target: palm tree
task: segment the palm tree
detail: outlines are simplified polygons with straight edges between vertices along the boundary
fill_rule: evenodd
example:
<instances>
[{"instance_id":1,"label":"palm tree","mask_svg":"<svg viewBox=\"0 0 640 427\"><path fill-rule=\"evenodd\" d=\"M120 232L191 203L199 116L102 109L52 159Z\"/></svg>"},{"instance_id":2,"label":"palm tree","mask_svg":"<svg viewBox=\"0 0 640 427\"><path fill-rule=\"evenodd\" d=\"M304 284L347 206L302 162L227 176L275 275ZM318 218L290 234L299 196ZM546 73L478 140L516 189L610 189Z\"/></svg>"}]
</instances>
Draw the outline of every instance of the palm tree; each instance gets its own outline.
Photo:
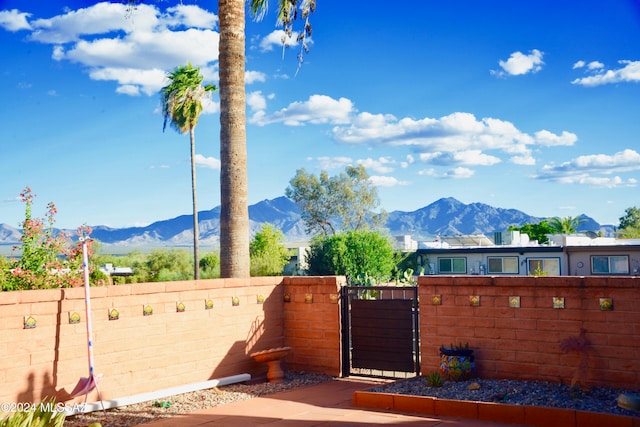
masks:
<instances>
[{"instance_id":1,"label":"palm tree","mask_svg":"<svg viewBox=\"0 0 640 427\"><path fill-rule=\"evenodd\" d=\"M578 216L575 217L566 217L562 218L556 217L550 218L548 221L549 226L553 229L553 231L559 234L570 234L575 233L580 225L586 221Z\"/></svg>"},{"instance_id":2,"label":"palm tree","mask_svg":"<svg viewBox=\"0 0 640 427\"><path fill-rule=\"evenodd\" d=\"M196 190L195 147L195 128L203 108L202 103L203 98L218 89L212 85L202 86L203 77L200 73L200 69L189 64L185 66L180 66L166 76L170 83L161 89L161 95L164 120L163 125L163 133L168 122L174 129L183 134L189 132L190 142L191 171L192 185L193 217L194 246L193 250L194 260L194 279L199 279L199 241L198 216Z\"/></svg>"},{"instance_id":3,"label":"palm tree","mask_svg":"<svg viewBox=\"0 0 640 427\"><path fill-rule=\"evenodd\" d=\"M219 49L220 119L220 154L221 168L220 175L221 197L220 230L220 272L222 278L250 278L250 257L249 250L250 240L248 210L248 192L246 130L245 54L245 0L218 0L218 9L220 34ZM278 0L278 23L284 26L286 33L292 35L292 22L298 17L305 19L304 30L298 38L304 52L308 49L305 38L311 35L311 26L308 21L309 14L315 10L315 0L282 0ZM261 19L266 13L268 0L250 0L249 5L252 15L257 19ZM303 11L298 15L298 4L301 1Z\"/></svg>"}]
</instances>

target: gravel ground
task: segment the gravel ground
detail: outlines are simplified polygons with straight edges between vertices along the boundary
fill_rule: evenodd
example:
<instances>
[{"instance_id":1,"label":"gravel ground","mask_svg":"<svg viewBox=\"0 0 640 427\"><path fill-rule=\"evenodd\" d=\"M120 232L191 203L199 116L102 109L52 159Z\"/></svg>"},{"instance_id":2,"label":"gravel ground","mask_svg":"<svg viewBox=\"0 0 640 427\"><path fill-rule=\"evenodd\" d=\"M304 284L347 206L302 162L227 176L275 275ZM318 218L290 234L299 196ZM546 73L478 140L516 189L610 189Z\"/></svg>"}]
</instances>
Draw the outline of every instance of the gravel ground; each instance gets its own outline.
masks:
<instances>
[{"instance_id":1,"label":"gravel ground","mask_svg":"<svg viewBox=\"0 0 640 427\"><path fill-rule=\"evenodd\" d=\"M640 413L620 408L617 404L618 396L622 393L640 397L640 390L626 390L602 387L593 387L584 391L579 388L572 390L570 386L556 383L532 381L494 380L477 379L457 382L451 381L445 382L442 387L428 387L424 377L418 377L400 381L372 389L370 391L437 397L447 399L466 400L524 405L565 408L640 417Z\"/></svg>"},{"instance_id":2,"label":"gravel ground","mask_svg":"<svg viewBox=\"0 0 640 427\"><path fill-rule=\"evenodd\" d=\"M65 427L86 427L95 422L101 423L102 427L128 427L182 414L244 400L301 387L320 383L331 380L330 376L319 374L295 372L286 372L285 380L280 383L269 383L265 382L253 384L233 384L216 388L186 393L164 398L156 401L150 401L107 410L106 415L101 411L83 414L67 418L64 424Z\"/></svg>"},{"instance_id":3,"label":"gravel ground","mask_svg":"<svg viewBox=\"0 0 640 427\"><path fill-rule=\"evenodd\" d=\"M525 405L533 405L575 409L640 417L640 413L623 409L617 406L617 398L622 393L640 396L640 390L625 390L610 388L591 388L586 391L579 390L573 393L568 385L556 383L528 381L478 379L458 382L448 381L441 387L427 387L424 376L392 383L371 389L369 391L439 397L449 399L481 401ZM281 383L234 384L217 388L192 392L169 397L156 401L144 402L119 408L108 409L106 415L101 411L70 417L65 421L65 427L86 427L95 422L100 422L103 427L128 427L182 414L310 385L317 384L331 380L330 376L318 374L298 372L287 372L285 381ZM474 390L469 390L469 385L476 383L479 387Z\"/></svg>"}]
</instances>

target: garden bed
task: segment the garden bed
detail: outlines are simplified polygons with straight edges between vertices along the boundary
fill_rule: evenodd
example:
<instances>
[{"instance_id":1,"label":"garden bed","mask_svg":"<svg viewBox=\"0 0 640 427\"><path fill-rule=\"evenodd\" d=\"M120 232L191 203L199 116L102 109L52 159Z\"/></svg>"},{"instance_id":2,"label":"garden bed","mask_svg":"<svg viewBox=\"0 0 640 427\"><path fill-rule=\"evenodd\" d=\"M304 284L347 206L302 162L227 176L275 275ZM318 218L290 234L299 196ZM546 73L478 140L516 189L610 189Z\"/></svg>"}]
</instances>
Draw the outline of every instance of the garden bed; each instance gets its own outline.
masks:
<instances>
[{"instance_id":1,"label":"garden bed","mask_svg":"<svg viewBox=\"0 0 640 427\"><path fill-rule=\"evenodd\" d=\"M598 426L617 427L640 427L640 413L620 408L617 404L617 398L621 393L640 395L640 390L625 390L601 387L595 387L587 390L573 389L565 384L533 381L491 380L478 379L458 382L450 381L445 382L442 387L428 387L424 377L417 377L355 393L353 400L356 406L386 409L404 412L472 418L543 427L594 427Z\"/></svg>"}]
</instances>

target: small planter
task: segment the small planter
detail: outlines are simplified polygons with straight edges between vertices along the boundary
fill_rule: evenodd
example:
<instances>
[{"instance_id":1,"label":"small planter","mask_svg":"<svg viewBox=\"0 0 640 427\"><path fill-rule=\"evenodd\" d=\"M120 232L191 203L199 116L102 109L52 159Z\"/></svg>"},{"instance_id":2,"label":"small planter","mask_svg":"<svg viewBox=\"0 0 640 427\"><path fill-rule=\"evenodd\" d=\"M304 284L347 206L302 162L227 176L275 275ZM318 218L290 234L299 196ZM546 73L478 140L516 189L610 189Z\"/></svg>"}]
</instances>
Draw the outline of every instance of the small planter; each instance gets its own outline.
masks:
<instances>
[{"instance_id":1,"label":"small planter","mask_svg":"<svg viewBox=\"0 0 640 427\"><path fill-rule=\"evenodd\" d=\"M454 348L440 347L440 354L441 359L440 366L440 371L447 380L458 381L470 379L475 376L475 365L473 351L474 350L466 348L460 349Z\"/></svg>"}]
</instances>

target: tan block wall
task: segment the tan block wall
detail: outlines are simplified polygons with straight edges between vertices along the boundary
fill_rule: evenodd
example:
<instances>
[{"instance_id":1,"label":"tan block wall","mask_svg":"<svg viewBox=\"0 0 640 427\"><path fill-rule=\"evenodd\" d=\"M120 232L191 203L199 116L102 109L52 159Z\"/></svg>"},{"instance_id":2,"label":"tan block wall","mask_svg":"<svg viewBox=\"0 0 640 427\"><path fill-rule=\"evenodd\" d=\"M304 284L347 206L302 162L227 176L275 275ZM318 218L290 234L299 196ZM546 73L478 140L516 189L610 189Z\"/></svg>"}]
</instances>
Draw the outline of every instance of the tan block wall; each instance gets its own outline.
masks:
<instances>
[{"instance_id":1,"label":"tan block wall","mask_svg":"<svg viewBox=\"0 0 640 427\"><path fill-rule=\"evenodd\" d=\"M566 354L560 350L560 342L569 337L579 335L581 327L586 330L586 338L591 342L588 351L588 367L583 378L590 385L636 388L640 382L640 280L635 277L553 277L423 276L419 279L422 370L424 375L437 370L439 365L439 346L467 342L474 350L478 375L485 378L508 378L571 382L580 360L577 353ZM613 298L613 311L600 310L600 298ZM509 307L509 296L520 296L520 308ZM553 297L564 297L565 308L553 308ZM470 296L480 296L480 306L470 306ZM441 305L432 304L433 295L441 295Z\"/></svg>"},{"instance_id":2,"label":"tan block wall","mask_svg":"<svg viewBox=\"0 0 640 427\"><path fill-rule=\"evenodd\" d=\"M284 318L282 277L271 277L246 280L227 279L123 285L91 288L91 295L95 372L104 374L99 384L102 397L106 400L243 373L258 375L266 373L266 367L255 363L248 355L252 352L284 345ZM6 292L0 294L0 402L39 401L50 395L64 401L80 378L88 375L86 320L83 288ZM38 321L35 329L24 329L24 316L32 316ZM69 311L77 311L83 320L77 324L69 324ZM120 315L118 320L108 320L110 308L116 308ZM143 316L143 305L150 305L154 310L152 316ZM185 312L177 312L176 306L179 301L186 306ZM206 299L214 301L213 309L205 310ZM239 297L239 306L232 306L232 297ZM95 390L89 397L90 401L98 399ZM258 294L264 297L264 303L258 303Z\"/></svg>"},{"instance_id":3,"label":"tan block wall","mask_svg":"<svg viewBox=\"0 0 640 427\"><path fill-rule=\"evenodd\" d=\"M344 277L301 277L285 277L283 281L284 285L284 291L289 297L289 302L285 303L285 344L293 348L292 353L287 360L287 364L291 369L325 373L334 376L341 376L341 326L339 297L341 285L345 282ZM312 302L304 300L309 294L312 298Z\"/></svg>"}]
</instances>

